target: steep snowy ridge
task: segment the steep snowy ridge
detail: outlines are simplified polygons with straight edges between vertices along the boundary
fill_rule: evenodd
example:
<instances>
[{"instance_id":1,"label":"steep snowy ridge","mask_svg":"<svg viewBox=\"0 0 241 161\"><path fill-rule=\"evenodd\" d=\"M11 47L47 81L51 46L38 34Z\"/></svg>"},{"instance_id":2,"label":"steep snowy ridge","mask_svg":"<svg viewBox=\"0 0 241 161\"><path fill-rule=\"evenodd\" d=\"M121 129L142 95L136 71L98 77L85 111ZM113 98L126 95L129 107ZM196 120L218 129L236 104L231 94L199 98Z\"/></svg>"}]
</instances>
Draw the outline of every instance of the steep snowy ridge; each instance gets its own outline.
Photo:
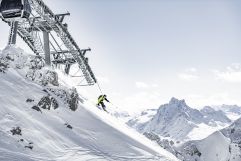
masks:
<instances>
[{"instance_id":1,"label":"steep snowy ridge","mask_svg":"<svg viewBox=\"0 0 241 161\"><path fill-rule=\"evenodd\" d=\"M229 149L230 141L228 138L224 137L222 133L218 131L212 134L208 137L202 140L198 141L190 141L186 143L182 146L176 149L178 150L180 155L179 158L182 158L182 160L189 161L227 161L230 157Z\"/></svg>"},{"instance_id":2,"label":"steep snowy ridge","mask_svg":"<svg viewBox=\"0 0 241 161\"><path fill-rule=\"evenodd\" d=\"M175 150L179 151L179 158L188 161L195 161L193 160L202 161L240 161L241 159L241 119L238 119L238 120L228 127L223 129L224 130L217 131L212 134L206 138L202 140L192 141L186 142L185 144Z\"/></svg>"},{"instance_id":3,"label":"steep snowy ridge","mask_svg":"<svg viewBox=\"0 0 241 161\"><path fill-rule=\"evenodd\" d=\"M240 148L241 146L241 118L237 120L232 124L228 127L220 131L227 137L230 138L232 142L240 144Z\"/></svg>"},{"instance_id":4,"label":"steep snowy ridge","mask_svg":"<svg viewBox=\"0 0 241 161\"><path fill-rule=\"evenodd\" d=\"M1 102L0 107L0 160L7 161L22 160L26 161L31 160L60 160L82 161L93 160L123 161L130 160L155 160L166 161L177 160L173 155L154 144L147 139L121 123L116 119L95 107L91 102L81 99L75 89L65 86L59 81L55 71L44 67L40 59L30 55L26 55L21 49L9 48L0 53L0 96Z\"/></svg>"},{"instance_id":5,"label":"steep snowy ridge","mask_svg":"<svg viewBox=\"0 0 241 161\"><path fill-rule=\"evenodd\" d=\"M197 144L197 148L201 150L199 151L202 151L201 159L204 160L220 161L223 160L223 161L228 160L229 156L229 147L230 141L228 138L224 137L222 133L218 131L212 134L208 137L202 140L202 142L200 142Z\"/></svg>"}]
</instances>

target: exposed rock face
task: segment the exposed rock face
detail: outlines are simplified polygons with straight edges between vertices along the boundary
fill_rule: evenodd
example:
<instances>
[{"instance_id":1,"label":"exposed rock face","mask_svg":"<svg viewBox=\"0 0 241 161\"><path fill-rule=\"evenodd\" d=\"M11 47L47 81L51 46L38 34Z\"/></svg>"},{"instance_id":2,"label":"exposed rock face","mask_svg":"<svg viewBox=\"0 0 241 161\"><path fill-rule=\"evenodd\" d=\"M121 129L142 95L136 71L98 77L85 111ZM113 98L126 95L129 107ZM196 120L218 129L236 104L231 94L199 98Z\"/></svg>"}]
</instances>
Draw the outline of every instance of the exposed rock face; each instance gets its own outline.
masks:
<instances>
[{"instance_id":1,"label":"exposed rock face","mask_svg":"<svg viewBox=\"0 0 241 161\"><path fill-rule=\"evenodd\" d=\"M29 98L25 101L28 103L34 102L34 100L33 99L29 99Z\"/></svg>"},{"instance_id":2,"label":"exposed rock face","mask_svg":"<svg viewBox=\"0 0 241 161\"><path fill-rule=\"evenodd\" d=\"M68 89L51 88L50 88L46 89L51 92L61 99L67 104L68 104L69 108L73 111L77 110L79 102L79 96L77 91L76 88Z\"/></svg>"},{"instance_id":3,"label":"exposed rock face","mask_svg":"<svg viewBox=\"0 0 241 161\"><path fill-rule=\"evenodd\" d=\"M184 159L189 160L198 160L202 154L198 149L196 144L195 143L191 143L189 144L185 144L184 148L182 149L184 150L178 153L180 154L176 155L180 158L178 159L186 160ZM190 159L191 158L193 159Z\"/></svg>"},{"instance_id":4,"label":"exposed rock face","mask_svg":"<svg viewBox=\"0 0 241 161\"><path fill-rule=\"evenodd\" d=\"M1 73L5 73L9 65L6 59L2 58L0 58L0 71Z\"/></svg>"},{"instance_id":5,"label":"exposed rock face","mask_svg":"<svg viewBox=\"0 0 241 161\"><path fill-rule=\"evenodd\" d=\"M59 86L58 79L58 74L56 72L52 71L51 72L50 70L46 72L46 78L47 78L49 83L55 86Z\"/></svg>"},{"instance_id":6,"label":"exposed rock face","mask_svg":"<svg viewBox=\"0 0 241 161\"><path fill-rule=\"evenodd\" d=\"M75 88L71 90L70 96L68 101L67 101L71 110L74 111L78 108L78 100L79 96L76 89Z\"/></svg>"},{"instance_id":7,"label":"exposed rock face","mask_svg":"<svg viewBox=\"0 0 241 161\"><path fill-rule=\"evenodd\" d=\"M51 108L56 109L60 106L59 105L56 99L53 97L54 95L61 99L64 103L68 105L69 108L73 111L77 110L79 103L79 95L76 89L75 88L69 89L65 88L67 89L55 88L56 87L51 88L49 87L44 90L45 93L46 91L47 96L42 97L40 101L39 101L37 105L32 107L34 110L39 111L41 112L40 108L50 110Z\"/></svg>"},{"instance_id":8,"label":"exposed rock face","mask_svg":"<svg viewBox=\"0 0 241 161\"><path fill-rule=\"evenodd\" d=\"M20 127L13 127L15 128L11 128L13 129L9 131L13 134L11 135L22 135L21 131L22 133L22 131Z\"/></svg>"},{"instance_id":9,"label":"exposed rock face","mask_svg":"<svg viewBox=\"0 0 241 161\"><path fill-rule=\"evenodd\" d=\"M158 144L165 149L175 155L177 155L177 152L173 147L174 142L172 140L170 141L166 139L162 139L157 135L155 133L149 132L151 133L146 132L142 134L147 137L149 139L156 142Z\"/></svg>"},{"instance_id":10,"label":"exposed rock face","mask_svg":"<svg viewBox=\"0 0 241 161\"><path fill-rule=\"evenodd\" d=\"M38 104L38 108L39 107L43 109L47 109L50 110L52 102L51 103L51 98L48 96L42 98L41 99Z\"/></svg>"},{"instance_id":11,"label":"exposed rock face","mask_svg":"<svg viewBox=\"0 0 241 161\"><path fill-rule=\"evenodd\" d=\"M34 106L31 108L37 111L42 113L41 109L37 106Z\"/></svg>"},{"instance_id":12,"label":"exposed rock face","mask_svg":"<svg viewBox=\"0 0 241 161\"><path fill-rule=\"evenodd\" d=\"M30 60L29 67L30 69L35 70L39 70L43 68L45 64L44 61L44 59L40 56L35 56Z\"/></svg>"},{"instance_id":13,"label":"exposed rock face","mask_svg":"<svg viewBox=\"0 0 241 161\"><path fill-rule=\"evenodd\" d=\"M33 149L33 146L31 145L26 146L24 147L27 148L31 150Z\"/></svg>"},{"instance_id":14,"label":"exposed rock face","mask_svg":"<svg viewBox=\"0 0 241 161\"><path fill-rule=\"evenodd\" d=\"M45 96L41 98L41 99L37 105L38 106L31 107L34 109L38 111L41 111L40 108L50 110L51 108L56 109L57 109L59 105L58 104L55 98L54 98L49 95L47 96Z\"/></svg>"},{"instance_id":15,"label":"exposed rock face","mask_svg":"<svg viewBox=\"0 0 241 161\"><path fill-rule=\"evenodd\" d=\"M54 109L57 109L59 106L57 100L52 97L51 98L51 104Z\"/></svg>"},{"instance_id":16,"label":"exposed rock face","mask_svg":"<svg viewBox=\"0 0 241 161\"><path fill-rule=\"evenodd\" d=\"M70 124L66 123L65 122L65 126L70 129L74 129L73 128Z\"/></svg>"},{"instance_id":17,"label":"exposed rock face","mask_svg":"<svg viewBox=\"0 0 241 161\"><path fill-rule=\"evenodd\" d=\"M26 77L32 81L33 81L40 84L41 85L46 86L48 85L59 86L58 80L58 76L56 72L48 70L31 70L27 73Z\"/></svg>"}]
</instances>

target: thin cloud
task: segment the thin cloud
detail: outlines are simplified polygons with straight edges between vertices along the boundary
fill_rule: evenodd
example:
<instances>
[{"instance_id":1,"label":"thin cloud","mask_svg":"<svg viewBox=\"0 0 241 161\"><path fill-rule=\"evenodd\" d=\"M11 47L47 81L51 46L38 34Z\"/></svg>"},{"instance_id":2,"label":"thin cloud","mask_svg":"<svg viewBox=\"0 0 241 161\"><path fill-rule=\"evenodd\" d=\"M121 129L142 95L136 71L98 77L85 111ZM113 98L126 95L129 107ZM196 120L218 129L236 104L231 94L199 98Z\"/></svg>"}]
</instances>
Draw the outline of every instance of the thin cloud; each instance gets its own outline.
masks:
<instances>
[{"instance_id":1,"label":"thin cloud","mask_svg":"<svg viewBox=\"0 0 241 161\"><path fill-rule=\"evenodd\" d=\"M137 82L136 81L135 85L137 88L144 89L156 88L160 86L159 85L154 83L149 84L144 82L139 82L141 81Z\"/></svg>"},{"instance_id":2,"label":"thin cloud","mask_svg":"<svg viewBox=\"0 0 241 161\"><path fill-rule=\"evenodd\" d=\"M189 72L195 72L196 74L197 70L197 69L193 67L187 69L184 71Z\"/></svg>"},{"instance_id":3,"label":"thin cloud","mask_svg":"<svg viewBox=\"0 0 241 161\"><path fill-rule=\"evenodd\" d=\"M142 88L146 89L150 87L149 85L143 82L136 82L135 84L137 88Z\"/></svg>"},{"instance_id":4,"label":"thin cloud","mask_svg":"<svg viewBox=\"0 0 241 161\"><path fill-rule=\"evenodd\" d=\"M228 104L226 105L235 104L240 104L241 102L239 98L237 97L233 97L232 94L231 94L227 92L218 92L220 93L204 94L191 94L183 97L186 99L188 105L195 108L202 108L203 106L210 105L215 105Z\"/></svg>"},{"instance_id":5,"label":"thin cloud","mask_svg":"<svg viewBox=\"0 0 241 161\"><path fill-rule=\"evenodd\" d=\"M156 88L160 86L157 84L151 84L151 87Z\"/></svg>"},{"instance_id":6,"label":"thin cloud","mask_svg":"<svg viewBox=\"0 0 241 161\"><path fill-rule=\"evenodd\" d=\"M192 67L193 68L189 68L185 70L186 71L178 74L178 78L185 81L193 81L198 80L199 77L197 73L197 69Z\"/></svg>"},{"instance_id":7,"label":"thin cloud","mask_svg":"<svg viewBox=\"0 0 241 161\"><path fill-rule=\"evenodd\" d=\"M241 82L241 65L236 63L237 64L231 64L231 66L226 67L226 70L225 71L213 70L213 72L218 80L221 80L229 82Z\"/></svg>"}]
</instances>

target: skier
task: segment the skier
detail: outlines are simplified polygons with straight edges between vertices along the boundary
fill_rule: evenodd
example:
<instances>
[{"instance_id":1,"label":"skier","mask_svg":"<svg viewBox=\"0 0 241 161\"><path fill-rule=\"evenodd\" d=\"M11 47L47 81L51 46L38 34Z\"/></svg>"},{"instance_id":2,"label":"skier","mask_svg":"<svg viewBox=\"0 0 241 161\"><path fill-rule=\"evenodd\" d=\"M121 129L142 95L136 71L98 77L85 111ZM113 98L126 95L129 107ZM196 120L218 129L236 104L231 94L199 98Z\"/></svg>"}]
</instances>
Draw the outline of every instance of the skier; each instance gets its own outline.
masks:
<instances>
[{"instance_id":1,"label":"skier","mask_svg":"<svg viewBox=\"0 0 241 161\"><path fill-rule=\"evenodd\" d=\"M105 95L101 95L98 97L98 101L97 106L101 105L103 110L107 112L106 107L104 103L104 100L108 102L111 102L106 98L108 97L104 94Z\"/></svg>"}]
</instances>

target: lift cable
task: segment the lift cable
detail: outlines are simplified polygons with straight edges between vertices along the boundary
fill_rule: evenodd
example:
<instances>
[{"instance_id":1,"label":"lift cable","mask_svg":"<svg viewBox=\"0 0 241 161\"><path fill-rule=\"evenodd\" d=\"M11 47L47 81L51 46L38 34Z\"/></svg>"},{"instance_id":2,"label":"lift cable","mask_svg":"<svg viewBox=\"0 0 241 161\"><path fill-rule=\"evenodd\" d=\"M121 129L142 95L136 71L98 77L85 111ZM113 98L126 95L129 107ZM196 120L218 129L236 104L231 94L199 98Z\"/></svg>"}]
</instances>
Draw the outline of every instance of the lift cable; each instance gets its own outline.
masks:
<instances>
[{"instance_id":1,"label":"lift cable","mask_svg":"<svg viewBox=\"0 0 241 161\"><path fill-rule=\"evenodd\" d=\"M96 83L101 94L103 95L103 94L102 90L98 81Z\"/></svg>"}]
</instances>

